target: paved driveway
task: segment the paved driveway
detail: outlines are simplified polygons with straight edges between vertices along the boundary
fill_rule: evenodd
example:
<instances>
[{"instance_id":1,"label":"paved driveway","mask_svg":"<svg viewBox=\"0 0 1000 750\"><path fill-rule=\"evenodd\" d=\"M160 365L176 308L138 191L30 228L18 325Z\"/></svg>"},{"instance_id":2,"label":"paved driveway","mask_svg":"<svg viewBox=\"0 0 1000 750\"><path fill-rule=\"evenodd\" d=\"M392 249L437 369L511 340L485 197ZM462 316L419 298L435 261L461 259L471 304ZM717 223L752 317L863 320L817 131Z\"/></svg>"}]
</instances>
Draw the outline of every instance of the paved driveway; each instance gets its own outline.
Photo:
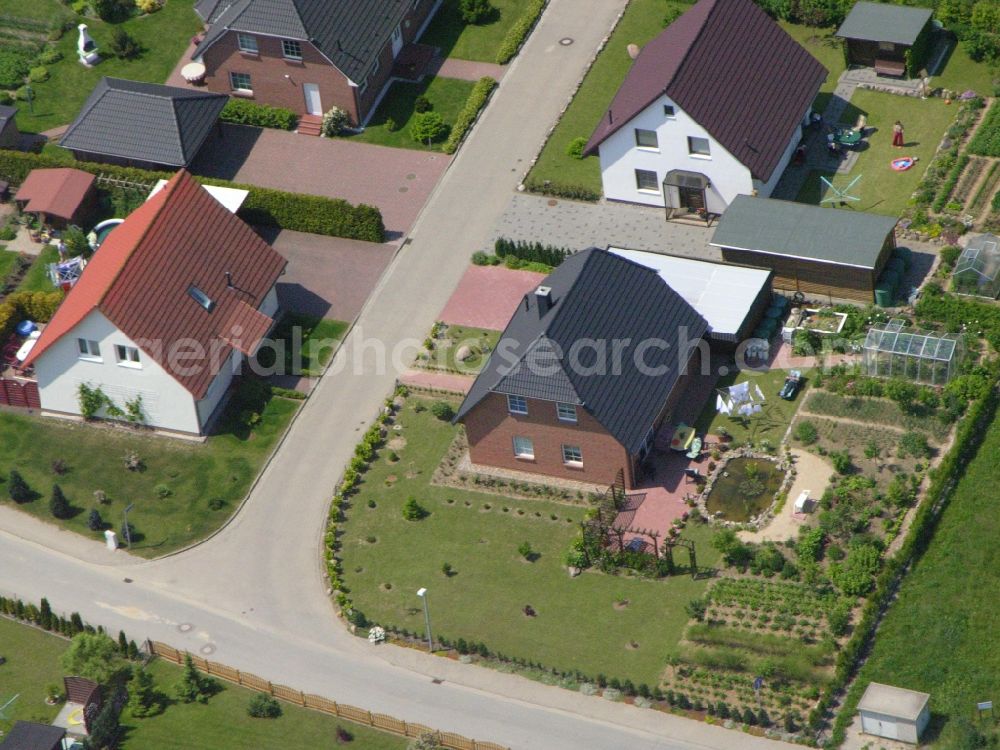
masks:
<instances>
[{"instance_id":1,"label":"paved driveway","mask_svg":"<svg viewBox=\"0 0 1000 750\"><path fill-rule=\"evenodd\" d=\"M285 230L270 232L262 230L264 238L289 261L286 272L278 282L279 301L284 309L314 316L351 321L358 315L365 301L391 260L396 248L390 244L377 244Z\"/></svg>"},{"instance_id":2,"label":"paved driveway","mask_svg":"<svg viewBox=\"0 0 1000 750\"><path fill-rule=\"evenodd\" d=\"M510 269L500 266L494 267L469 265L459 284L440 314L439 319L450 324L497 330L504 329L524 295L536 288L544 278L544 274Z\"/></svg>"},{"instance_id":3,"label":"paved driveway","mask_svg":"<svg viewBox=\"0 0 1000 750\"><path fill-rule=\"evenodd\" d=\"M285 131L221 124L220 130L205 143L192 167L194 173L293 192L314 194L377 206L382 212L389 239L397 239L409 231L451 158L445 154L393 148L301 135Z\"/></svg>"}]
</instances>

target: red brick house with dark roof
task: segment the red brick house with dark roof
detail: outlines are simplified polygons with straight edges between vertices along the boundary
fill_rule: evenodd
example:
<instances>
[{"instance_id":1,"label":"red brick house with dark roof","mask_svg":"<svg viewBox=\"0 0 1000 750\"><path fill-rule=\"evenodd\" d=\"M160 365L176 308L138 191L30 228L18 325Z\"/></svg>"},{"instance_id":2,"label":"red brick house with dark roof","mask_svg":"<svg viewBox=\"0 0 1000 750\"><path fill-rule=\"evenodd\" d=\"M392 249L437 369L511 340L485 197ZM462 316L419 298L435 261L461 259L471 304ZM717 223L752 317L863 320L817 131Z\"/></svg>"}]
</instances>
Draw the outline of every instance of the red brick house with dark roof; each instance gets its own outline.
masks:
<instances>
[{"instance_id":1,"label":"red brick house with dark roof","mask_svg":"<svg viewBox=\"0 0 1000 750\"><path fill-rule=\"evenodd\" d=\"M700 0L641 50L626 78L588 142L584 153L600 155L603 187L606 198L668 208L670 214L721 214L736 194L770 195L800 140L815 97L827 74L825 68L751 0Z\"/></svg>"},{"instance_id":2,"label":"red brick house with dark roof","mask_svg":"<svg viewBox=\"0 0 1000 750\"><path fill-rule=\"evenodd\" d=\"M354 124L363 124L373 112L392 75L394 62L404 45L416 41L442 0L200 0L195 9L210 28L193 55L206 66L205 85L212 91L250 98L264 104L285 107L304 115L320 116L335 105L347 112Z\"/></svg>"},{"instance_id":3,"label":"red brick house with dark roof","mask_svg":"<svg viewBox=\"0 0 1000 750\"><path fill-rule=\"evenodd\" d=\"M275 285L287 261L182 169L108 236L35 344L24 366L34 366L43 413L80 415L79 386L99 387L119 409L140 396L146 425L166 431L202 435L221 406L243 358L252 355L271 328L278 309Z\"/></svg>"}]
</instances>

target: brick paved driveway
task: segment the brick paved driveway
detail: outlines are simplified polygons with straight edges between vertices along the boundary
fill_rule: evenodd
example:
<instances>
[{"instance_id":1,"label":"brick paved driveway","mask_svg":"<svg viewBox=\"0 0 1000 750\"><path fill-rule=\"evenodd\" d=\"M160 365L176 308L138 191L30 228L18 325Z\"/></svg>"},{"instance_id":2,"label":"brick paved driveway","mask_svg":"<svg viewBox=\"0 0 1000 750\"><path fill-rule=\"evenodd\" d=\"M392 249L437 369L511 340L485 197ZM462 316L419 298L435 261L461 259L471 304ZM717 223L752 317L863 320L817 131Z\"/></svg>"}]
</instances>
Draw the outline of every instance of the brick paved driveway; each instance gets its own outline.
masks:
<instances>
[{"instance_id":1,"label":"brick paved driveway","mask_svg":"<svg viewBox=\"0 0 1000 750\"><path fill-rule=\"evenodd\" d=\"M470 265L437 319L446 323L502 331L506 326L523 296L533 290L545 278L544 274L510 269L500 266L480 266Z\"/></svg>"},{"instance_id":2,"label":"brick paved driveway","mask_svg":"<svg viewBox=\"0 0 1000 750\"><path fill-rule=\"evenodd\" d=\"M395 252L394 245L369 243L284 230L279 231L260 229L261 234L289 261L285 273L278 282L279 301L284 309L310 315L353 322Z\"/></svg>"},{"instance_id":3,"label":"brick paved driveway","mask_svg":"<svg viewBox=\"0 0 1000 750\"><path fill-rule=\"evenodd\" d=\"M383 147L303 135L279 130L255 128L222 123L219 132L206 141L191 169L195 173L293 192L314 194L377 206L382 212L389 240L397 239L409 230L451 158L444 154Z\"/></svg>"}]
</instances>

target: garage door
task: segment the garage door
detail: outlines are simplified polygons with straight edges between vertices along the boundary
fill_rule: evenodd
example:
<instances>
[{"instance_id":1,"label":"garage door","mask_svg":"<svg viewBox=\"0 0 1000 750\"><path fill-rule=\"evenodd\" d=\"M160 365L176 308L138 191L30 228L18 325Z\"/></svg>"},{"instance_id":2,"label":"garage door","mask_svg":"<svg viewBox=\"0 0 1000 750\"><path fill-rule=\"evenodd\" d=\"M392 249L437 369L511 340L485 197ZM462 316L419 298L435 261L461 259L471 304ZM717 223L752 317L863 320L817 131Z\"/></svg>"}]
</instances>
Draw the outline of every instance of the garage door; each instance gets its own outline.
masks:
<instances>
[{"instance_id":1,"label":"garage door","mask_svg":"<svg viewBox=\"0 0 1000 750\"><path fill-rule=\"evenodd\" d=\"M898 727L896 722L886 717L867 716L862 715L862 728L863 732L889 739L898 739Z\"/></svg>"}]
</instances>

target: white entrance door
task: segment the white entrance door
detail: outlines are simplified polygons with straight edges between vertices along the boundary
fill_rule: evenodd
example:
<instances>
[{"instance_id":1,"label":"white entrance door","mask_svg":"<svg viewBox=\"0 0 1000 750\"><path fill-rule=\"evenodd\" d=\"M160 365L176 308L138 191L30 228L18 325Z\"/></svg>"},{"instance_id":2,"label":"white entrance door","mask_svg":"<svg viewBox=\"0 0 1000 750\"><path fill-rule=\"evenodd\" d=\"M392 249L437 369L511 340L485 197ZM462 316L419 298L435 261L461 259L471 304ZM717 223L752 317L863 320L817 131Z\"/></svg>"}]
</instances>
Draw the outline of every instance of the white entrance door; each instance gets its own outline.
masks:
<instances>
[{"instance_id":1,"label":"white entrance door","mask_svg":"<svg viewBox=\"0 0 1000 750\"><path fill-rule=\"evenodd\" d=\"M403 34L401 25L398 25L391 35L392 53L394 59L399 53L403 45Z\"/></svg>"},{"instance_id":2,"label":"white entrance door","mask_svg":"<svg viewBox=\"0 0 1000 750\"><path fill-rule=\"evenodd\" d=\"M307 83L303 85L303 89L307 113L311 115L323 115L319 86L316 84Z\"/></svg>"}]
</instances>

